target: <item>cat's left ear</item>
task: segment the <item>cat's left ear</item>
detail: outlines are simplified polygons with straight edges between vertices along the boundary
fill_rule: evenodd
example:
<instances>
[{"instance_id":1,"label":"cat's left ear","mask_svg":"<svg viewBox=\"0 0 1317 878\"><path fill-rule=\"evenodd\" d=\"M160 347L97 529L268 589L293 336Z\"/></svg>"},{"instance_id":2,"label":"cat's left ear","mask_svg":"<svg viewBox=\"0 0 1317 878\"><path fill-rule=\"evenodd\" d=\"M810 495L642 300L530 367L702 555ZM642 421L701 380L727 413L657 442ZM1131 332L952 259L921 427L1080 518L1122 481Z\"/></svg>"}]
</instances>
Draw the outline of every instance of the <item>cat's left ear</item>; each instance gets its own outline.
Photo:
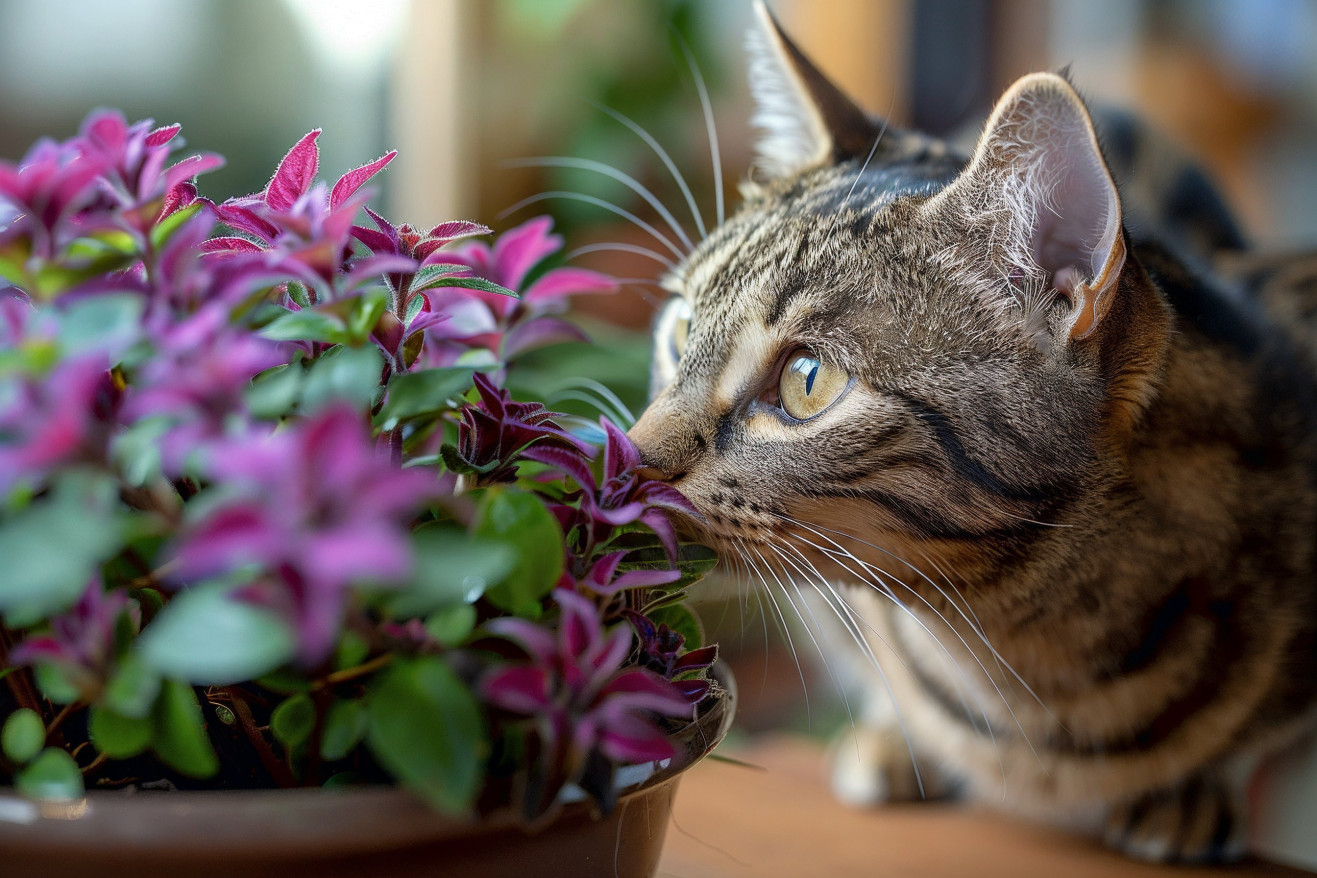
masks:
<instances>
[{"instance_id":1,"label":"cat's left ear","mask_svg":"<svg viewBox=\"0 0 1317 878\"><path fill-rule=\"evenodd\" d=\"M754 5L757 21L748 36L750 86L758 109L753 121L762 131L757 144L758 166L770 179L786 177L808 167L867 155L879 138L881 128L819 70L787 36L762 0Z\"/></svg>"},{"instance_id":2,"label":"cat's left ear","mask_svg":"<svg viewBox=\"0 0 1317 878\"><path fill-rule=\"evenodd\" d=\"M973 222L991 224L995 233L1007 224L1006 233L988 236L1008 248L1004 259L1025 276L1044 274L1047 285L1069 299L1074 307L1068 334L1072 340L1090 337L1110 308L1126 257L1119 195L1102 156L1090 115L1078 94L1062 75L1037 72L1018 80L996 105L967 169L936 200Z\"/></svg>"}]
</instances>

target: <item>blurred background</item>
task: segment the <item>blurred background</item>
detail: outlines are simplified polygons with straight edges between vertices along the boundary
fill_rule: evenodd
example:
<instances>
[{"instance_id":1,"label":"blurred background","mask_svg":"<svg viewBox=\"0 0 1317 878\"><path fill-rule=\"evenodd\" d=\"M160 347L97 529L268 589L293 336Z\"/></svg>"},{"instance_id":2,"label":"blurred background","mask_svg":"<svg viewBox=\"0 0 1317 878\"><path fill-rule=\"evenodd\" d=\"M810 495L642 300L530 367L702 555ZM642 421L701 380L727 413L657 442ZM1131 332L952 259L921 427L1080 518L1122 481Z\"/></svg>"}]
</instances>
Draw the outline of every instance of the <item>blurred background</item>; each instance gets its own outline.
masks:
<instances>
[{"instance_id":1,"label":"blurred background","mask_svg":"<svg viewBox=\"0 0 1317 878\"><path fill-rule=\"evenodd\" d=\"M586 374L605 380L637 412L644 403L649 343L644 333L660 295L651 282L683 245L657 209L617 179L619 172L652 191L692 238L716 220L714 159L699 93L708 87L727 205L735 206L735 183L749 165L752 145L742 47L751 16L749 0L62 0L0 0L0 156L17 160L39 135L67 137L93 106L119 107L128 117L180 123L191 147L226 155L228 167L201 180L203 193L216 199L261 190L285 150L310 128L322 127L322 176L330 179L395 147L401 154L382 177L382 213L419 226L457 218L479 220L500 231L545 211L554 215L576 263L629 279L621 295L585 302L600 345L549 348L522 372L531 392L549 395L557 375ZM1265 249L1312 247L1317 240L1317 4L1307 0L773 0L771 6L800 45L867 110L937 135L964 132L980 124L995 97L1021 73L1070 65L1075 83L1093 99L1134 109L1204 164L1220 183L1252 242ZM845 715L827 701L831 685L802 649L813 700L806 718L795 664L749 591L709 602L705 615L739 669L745 703L737 720L742 732L786 723L825 732Z\"/></svg>"}]
</instances>

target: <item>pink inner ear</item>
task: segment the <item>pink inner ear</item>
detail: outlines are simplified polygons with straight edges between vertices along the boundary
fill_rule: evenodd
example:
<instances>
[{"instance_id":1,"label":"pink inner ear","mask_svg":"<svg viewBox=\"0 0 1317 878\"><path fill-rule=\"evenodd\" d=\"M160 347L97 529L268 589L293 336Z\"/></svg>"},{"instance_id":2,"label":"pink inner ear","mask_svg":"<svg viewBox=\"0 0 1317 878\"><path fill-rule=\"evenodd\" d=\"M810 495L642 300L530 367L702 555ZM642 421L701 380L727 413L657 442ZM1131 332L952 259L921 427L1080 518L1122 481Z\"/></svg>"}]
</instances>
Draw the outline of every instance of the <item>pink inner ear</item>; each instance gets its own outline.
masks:
<instances>
[{"instance_id":1,"label":"pink inner ear","mask_svg":"<svg viewBox=\"0 0 1317 878\"><path fill-rule=\"evenodd\" d=\"M1027 162L1035 163L1030 174L1035 213L1032 247L1034 259L1053 281L1058 291L1072 298L1077 284L1102 276L1121 226L1118 196L1090 134L1086 120L1076 115L1074 107L1067 106L1061 111L1064 118L1033 126L1038 138L1026 147Z\"/></svg>"}]
</instances>

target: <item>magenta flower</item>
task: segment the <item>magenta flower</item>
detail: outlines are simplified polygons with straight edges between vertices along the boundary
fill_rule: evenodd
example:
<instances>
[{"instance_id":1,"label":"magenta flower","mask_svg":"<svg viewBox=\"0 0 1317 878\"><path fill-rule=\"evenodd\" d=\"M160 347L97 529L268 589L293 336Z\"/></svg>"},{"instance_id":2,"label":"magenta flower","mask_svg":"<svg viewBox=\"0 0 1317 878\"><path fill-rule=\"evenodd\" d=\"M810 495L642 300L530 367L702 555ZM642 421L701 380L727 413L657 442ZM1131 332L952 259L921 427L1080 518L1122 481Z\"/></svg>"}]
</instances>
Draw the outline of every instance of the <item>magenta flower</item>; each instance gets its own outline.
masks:
<instances>
[{"instance_id":1,"label":"magenta flower","mask_svg":"<svg viewBox=\"0 0 1317 878\"><path fill-rule=\"evenodd\" d=\"M494 385L487 376L476 372L473 377L480 399L478 403L465 405L461 410L455 459L449 461L457 467L481 474L483 482L510 481L516 477L517 467L515 459L519 452L533 444L553 446L567 454L592 456L593 449L570 435L551 419L561 416L538 403L521 403L512 401L509 391Z\"/></svg>"},{"instance_id":2,"label":"magenta flower","mask_svg":"<svg viewBox=\"0 0 1317 878\"><path fill-rule=\"evenodd\" d=\"M589 600L570 591L558 590L553 594L561 614L554 632L523 619L499 618L486 625L489 632L513 641L526 651L530 663L496 666L480 681L480 690L491 705L517 715L533 717L546 752L562 755L568 781L578 778L591 752L597 749L604 757L619 763L638 763L672 757L675 751L654 717L691 718L691 704L682 692L650 670L622 668L632 648L632 632L624 624L607 631L602 628L597 610Z\"/></svg>"},{"instance_id":3,"label":"magenta flower","mask_svg":"<svg viewBox=\"0 0 1317 878\"><path fill-rule=\"evenodd\" d=\"M595 594L609 596L623 590L632 588L653 587L670 583L680 579L681 571L674 569L642 569L618 572L621 563L628 551L617 551L605 555L596 560L580 583Z\"/></svg>"},{"instance_id":4,"label":"magenta flower","mask_svg":"<svg viewBox=\"0 0 1317 878\"><path fill-rule=\"evenodd\" d=\"M63 360L45 377L6 378L0 381L0 497L21 481L38 482L53 469L76 462L104 461L110 435L123 394L110 376L107 358L99 353Z\"/></svg>"},{"instance_id":5,"label":"magenta flower","mask_svg":"<svg viewBox=\"0 0 1317 878\"><path fill-rule=\"evenodd\" d=\"M523 294L519 299L471 289L447 288L425 292L436 311L450 310L460 302L468 306L477 305L486 315L483 319L467 317L469 325L488 327L456 340L495 351L506 361L534 348L564 341L585 340L585 336L573 325L552 315L566 310L566 298L576 294L610 292L617 288L616 281L604 274L576 268L557 268L548 271L526 287L527 276L541 261L561 248L562 238L549 234L552 218L540 217L502 234L492 248L482 242L470 242L445 254L449 261L469 266L478 276Z\"/></svg>"},{"instance_id":6,"label":"magenta flower","mask_svg":"<svg viewBox=\"0 0 1317 878\"><path fill-rule=\"evenodd\" d=\"M25 238L31 239L31 255L41 259L52 259L57 251L77 234L73 230L65 228L65 221L97 197L96 181L104 169L104 160L101 156L84 152L75 142L59 143L43 138L35 144L17 165L0 160L0 200L8 203L18 213L0 239L0 248L9 251Z\"/></svg>"},{"instance_id":7,"label":"magenta flower","mask_svg":"<svg viewBox=\"0 0 1317 878\"><path fill-rule=\"evenodd\" d=\"M82 693L98 692L110 674L115 642L115 629L121 616L132 609L128 597L120 591L106 591L98 575L90 581L78 602L65 613L50 620L50 633L29 637L15 648L8 659L15 666L48 663L58 665Z\"/></svg>"},{"instance_id":8,"label":"magenta flower","mask_svg":"<svg viewBox=\"0 0 1317 878\"><path fill-rule=\"evenodd\" d=\"M187 454L223 438L232 420L245 418L247 410L244 394L257 374L289 360L281 345L229 325L226 308L212 307L166 327L157 336L157 354L142 367L128 393L124 416L130 420L152 415L166 416L176 422L163 439L164 460L167 470L177 473Z\"/></svg>"},{"instance_id":9,"label":"magenta flower","mask_svg":"<svg viewBox=\"0 0 1317 878\"><path fill-rule=\"evenodd\" d=\"M121 113L101 109L88 116L81 128L81 147L85 154L94 157L103 169L100 182L106 209L115 211L129 229L143 236L157 219L195 199L195 188L191 182L196 176L223 166L223 158L214 154L193 155L166 168L165 164L173 150L172 142L181 128L176 124L152 129L152 120L143 120L129 126Z\"/></svg>"},{"instance_id":10,"label":"magenta flower","mask_svg":"<svg viewBox=\"0 0 1317 878\"><path fill-rule=\"evenodd\" d=\"M677 537L669 516L673 513L693 514L695 508L678 490L665 482L644 478L637 472L641 465L638 451L623 431L604 418L600 420L607 436L603 465L603 479L597 481L589 466L577 455L553 447L534 447L523 452L521 456L547 464L569 475L582 488L579 506L573 507L561 504L553 507L566 534L576 530L582 544L574 554L578 557L592 558L593 547L603 545L617 527L638 522L648 527L659 537L670 560L677 559Z\"/></svg>"},{"instance_id":11,"label":"magenta flower","mask_svg":"<svg viewBox=\"0 0 1317 878\"><path fill-rule=\"evenodd\" d=\"M319 662L332 650L348 601L350 585L361 583L384 586L403 584L413 569L407 525L420 506L434 491L434 477L419 470L398 470L372 441L356 411L338 406L285 431L215 448L207 467L223 500L187 529L176 547L179 581L232 573L254 565L261 573L258 583L244 591L244 596L281 612L299 634L300 656L305 663Z\"/></svg>"},{"instance_id":12,"label":"magenta flower","mask_svg":"<svg viewBox=\"0 0 1317 878\"><path fill-rule=\"evenodd\" d=\"M626 608L623 613L632 624L638 640L637 664L651 669L672 682L692 704L699 702L710 689L709 681L701 679L673 679L710 667L717 657L717 645L712 645L685 651L685 637L662 623L657 626L647 616Z\"/></svg>"},{"instance_id":13,"label":"magenta flower","mask_svg":"<svg viewBox=\"0 0 1317 878\"><path fill-rule=\"evenodd\" d=\"M230 199L214 207L218 218L243 236L217 237L203 244L203 250L218 257L263 255L265 265L291 273L314 291L350 290L364 280L384 273L415 270L416 261L396 254L374 255L347 265L351 255L350 238L356 211L365 204L367 194L357 191L396 156L396 150L341 176L330 190L314 180L319 166L318 136L319 128L306 134L283 159L263 192Z\"/></svg>"}]
</instances>

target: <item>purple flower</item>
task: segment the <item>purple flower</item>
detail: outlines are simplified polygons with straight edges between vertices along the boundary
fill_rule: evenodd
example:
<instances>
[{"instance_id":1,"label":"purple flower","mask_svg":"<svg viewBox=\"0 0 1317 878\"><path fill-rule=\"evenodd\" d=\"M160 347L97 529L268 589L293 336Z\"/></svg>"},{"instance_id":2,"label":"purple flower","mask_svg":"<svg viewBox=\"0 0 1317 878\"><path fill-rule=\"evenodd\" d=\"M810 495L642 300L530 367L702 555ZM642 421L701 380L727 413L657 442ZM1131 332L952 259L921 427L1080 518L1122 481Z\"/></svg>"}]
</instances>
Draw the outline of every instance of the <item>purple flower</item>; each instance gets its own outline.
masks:
<instances>
[{"instance_id":1,"label":"purple flower","mask_svg":"<svg viewBox=\"0 0 1317 878\"><path fill-rule=\"evenodd\" d=\"M0 381L0 497L21 480L38 481L55 468L81 461L104 461L109 438L123 394L109 373L105 355L93 354L64 360L44 377L8 378Z\"/></svg>"},{"instance_id":2,"label":"purple flower","mask_svg":"<svg viewBox=\"0 0 1317 878\"><path fill-rule=\"evenodd\" d=\"M256 374L289 360L280 345L230 325L226 308L214 306L163 328L157 336L157 354L144 364L129 391L124 413L129 420L152 415L166 415L178 422L164 439L166 468L176 472L188 452L223 437L230 418L246 414L244 394Z\"/></svg>"},{"instance_id":3,"label":"purple flower","mask_svg":"<svg viewBox=\"0 0 1317 878\"><path fill-rule=\"evenodd\" d=\"M83 693L96 693L108 678L115 644L115 630L121 616L132 609L128 597L120 591L106 591L98 575L91 580L78 602L67 612L50 620L50 633L30 637L16 647L10 655L10 663L15 666L48 663L57 665L69 676L72 683Z\"/></svg>"},{"instance_id":4,"label":"purple flower","mask_svg":"<svg viewBox=\"0 0 1317 878\"><path fill-rule=\"evenodd\" d=\"M550 217L539 217L501 235L492 247L482 242L471 242L445 254L449 261L466 265L478 276L523 294L520 299L483 291L451 287L425 292L437 312L464 306L476 306L485 313L482 318L468 317L467 323L483 328L464 337L449 336L469 346L485 347L496 352L504 362L534 348L563 341L585 340L585 336L575 326L550 315L565 311L567 296L584 293L612 292L618 286L613 279L599 273L575 268L557 268L546 272L527 287L525 282L532 269L545 258L561 248L562 238L548 233L553 223Z\"/></svg>"},{"instance_id":5,"label":"purple flower","mask_svg":"<svg viewBox=\"0 0 1317 878\"><path fill-rule=\"evenodd\" d=\"M551 419L560 415L544 408L540 403L515 403L506 389L499 388L483 374L475 372L474 381L481 402L464 406L460 413L461 420L458 428L457 463L482 475L485 482L512 481L518 472L514 457L529 445L551 445L570 455L593 455L593 449L571 436Z\"/></svg>"},{"instance_id":6,"label":"purple flower","mask_svg":"<svg viewBox=\"0 0 1317 878\"><path fill-rule=\"evenodd\" d=\"M657 627L649 617L628 608L622 612L632 624L638 640L637 664L649 668L670 681L674 678L707 668L717 659L717 645L711 645L688 651L684 650L685 637L662 622ZM700 679L683 679L673 681L693 705L701 700L710 688L709 681Z\"/></svg>"},{"instance_id":7,"label":"purple flower","mask_svg":"<svg viewBox=\"0 0 1317 878\"><path fill-rule=\"evenodd\" d=\"M352 222L357 210L365 204L366 194L357 191L396 156L396 150L341 176L330 190L314 180L319 166L318 136L319 128L306 134L283 159L263 192L230 199L214 207L220 220L243 235L239 237L217 237L207 242L202 248L216 258L259 257L266 266L286 272L315 290L349 290L368 277L391 272L415 270L415 261L395 254L372 256L350 265Z\"/></svg>"},{"instance_id":8,"label":"purple flower","mask_svg":"<svg viewBox=\"0 0 1317 878\"><path fill-rule=\"evenodd\" d=\"M421 471L396 469L370 439L356 411L338 406L284 431L214 448L207 467L223 500L187 529L176 547L180 580L232 573L254 564L262 572L259 582L244 590L244 596L283 613L299 634L301 660L309 664L323 660L332 648L354 583L398 586L412 573L412 554L406 528L417 509L434 491L434 478Z\"/></svg>"},{"instance_id":9,"label":"purple flower","mask_svg":"<svg viewBox=\"0 0 1317 878\"><path fill-rule=\"evenodd\" d=\"M580 775L591 752L597 749L605 757L619 763L638 763L672 757L675 750L654 717L691 718L692 708L686 697L674 686L649 670L622 667L631 651L632 633L626 625L603 630L596 608L589 600L570 591L558 590L553 594L561 612L555 632L523 619L499 618L486 625L491 633L512 640L525 650L531 662L494 667L480 682L480 690L491 705L517 715L533 717L545 750L563 758L568 781Z\"/></svg>"},{"instance_id":10,"label":"purple flower","mask_svg":"<svg viewBox=\"0 0 1317 878\"><path fill-rule=\"evenodd\" d=\"M579 456L552 447L534 447L522 452L522 457L550 465L570 476L582 488L579 506L558 505L553 508L567 534L577 528L585 547L574 554L589 559L593 554L593 547L605 543L615 528L635 522L643 523L659 537L670 560L677 559L677 537L669 516L673 512L691 514L695 508L677 489L664 482L642 477L638 471L641 465L638 451L623 431L604 418L601 422L607 437L604 455L602 480L597 480L588 465Z\"/></svg>"},{"instance_id":11,"label":"purple flower","mask_svg":"<svg viewBox=\"0 0 1317 878\"><path fill-rule=\"evenodd\" d=\"M84 153L95 158L104 169L100 181L106 209L115 211L123 224L143 237L156 220L191 201L196 196L191 180L198 175L224 166L223 158L214 154L193 155L166 168L165 164L173 150L173 142L181 127L176 124L152 129L152 120L143 120L129 126L121 113L101 109L89 115L82 125L80 144Z\"/></svg>"},{"instance_id":12,"label":"purple flower","mask_svg":"<svg viewBox=\"0 0 1317 878\"><path fill-rule=\"evenodd\" d=\"M77 235L72 230L64 228L65 221L97 197L96 181L104 169L104 159L98 155L89 155L72 142L60 144L47 138L37 142L17 165L0 160L0 198L20 212L0 238L0 250L13 254L30 239L30 250L21 255L50 260L59 248Z\"/></svg>"}]
</instances>

